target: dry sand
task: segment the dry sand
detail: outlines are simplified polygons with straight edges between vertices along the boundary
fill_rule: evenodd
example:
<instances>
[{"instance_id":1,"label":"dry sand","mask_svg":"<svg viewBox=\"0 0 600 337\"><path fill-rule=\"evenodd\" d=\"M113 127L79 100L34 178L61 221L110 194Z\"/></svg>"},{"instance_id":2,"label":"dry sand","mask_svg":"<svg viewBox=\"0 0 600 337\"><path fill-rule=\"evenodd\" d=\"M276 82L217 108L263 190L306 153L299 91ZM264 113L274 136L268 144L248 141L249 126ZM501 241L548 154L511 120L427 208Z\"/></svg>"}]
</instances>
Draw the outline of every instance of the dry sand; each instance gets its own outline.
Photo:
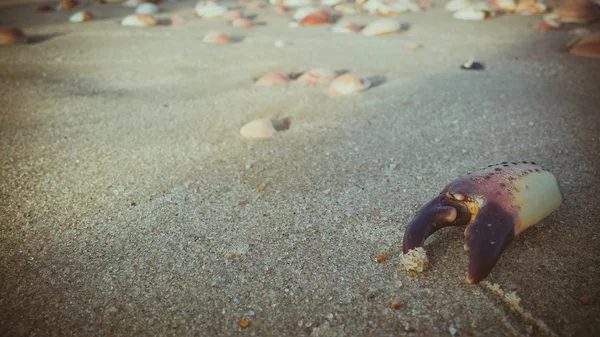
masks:
<instances>
[{"instance_id":1,"label":"dry sand","mask_svg":"<svg viewBox=\"0 0 600 337\"><path fill-rule=\"evenodd\" d=\"M45 37L35 44L0 47L0 336L448 336L452 326L459 336L539 335L539 326L510 310L489 286L467 284L462 228L446 228L426 241L429 263L425 272L413 278L404 273L399 262L403 230L420 206L438 193L453 178L486 164L508 160L534 160L554 172L562 184L566 200L560 209L513 241L487 280L521 297L520 306L558 336L600 336L600 206L600 61L567 55L562 48L570 40L569 29L545 33L531 29L540 17L503 16L484 22L456 21L440 7L397 17L411 26L407 32L385 37L333 34L323 27L288 29L289 16L274 15L272 8L248 11L267 24L248 30L230 28L221 20L200 20L192 15L193 2L164 3L163 7L187 20L182 26L146 28L122 27L117 22L133 10L119 5L88 5L98 20L80 25L66 22L71 13L34 14L37 3L6 3L0 7L0 26L20 25L27 34ZM320 88L256 88L251 79L268 71L297 71L316 68L347 69L361 75L385 78L384 83L356 96L331 98ZM290 129L269 140L247 140L239 136L239 128L249 120L265 117L291 119ZM241 42L223 46L207 45L200 41L208 30L220 30L244 37ZM458 70L459 65L473 55L488 67L480 72ZM404 51L403 42L422 43L422 50ZM251 324L243 330L237 323L244 317ZM375 18L359 14L356 21L367 22ZM387 255L385 263L374 262L378 254ZM284 40L286 47L274 48L275 40ZM392 300L401 304L397 311L390 308Z\"/></svg>"}]
</instances>

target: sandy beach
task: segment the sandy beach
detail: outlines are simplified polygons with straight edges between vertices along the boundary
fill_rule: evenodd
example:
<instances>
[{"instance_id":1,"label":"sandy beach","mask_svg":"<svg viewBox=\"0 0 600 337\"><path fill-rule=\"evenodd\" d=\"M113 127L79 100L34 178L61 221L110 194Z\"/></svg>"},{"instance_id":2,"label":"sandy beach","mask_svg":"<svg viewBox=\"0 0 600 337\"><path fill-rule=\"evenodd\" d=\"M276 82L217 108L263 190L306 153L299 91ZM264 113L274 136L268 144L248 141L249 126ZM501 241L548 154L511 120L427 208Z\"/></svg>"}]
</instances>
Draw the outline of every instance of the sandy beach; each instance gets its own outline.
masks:
<instances>
[{"instance_id":1,"label":"sandy beach","mask_svg":"<svg viewBox=\"0 0 600 337\"><path fill-rule=\"evenodd\" d=\"M39 2L0 2L0 27L19 26L34 42L0 47L0 336L539 336L600 336L600 155L600 59L573 56L565 51L576 27L600 32L600 24L567 25L556 31L534 30L541 16L502 15L483 21L456 21L439 1L430 9L391 17L409 27L398 34L371 37L329 32L331 25L288 28L293 12L277 15L270 4L261 9L241 8L262 24L249 29L234 28L221 19L200 19L194 13L195 1L164 2L157 18L181 17L180 26L125 27L119 21L134 11L120 4L82 3L96 18L78 25L67 21L75 11L36 13ZM538 162L554 174L562 187L564 202L555 212L514 239L487 279L476 286L466 283L467 257L463 248L465 228L447 227L429 238L424 247L430 260L423 274L409 276L400 265L403 231L419 209L453 179L491 163L523 160ZM346 69L378 84L356 95L332 97L326 87L302 87L292 81L286 86L258 87L252 80L268 71L300 72L315 68ZM289 128L268 139L246 139L239 134L243 124L258 118L289 119ZM210 31L221 31L237 38L234 44L208 45L201 38ZM484 71L461 70L458 66L472 58L485 64ZM363 25L378 19L375 15L353 14L343 18ZM497 290L519 296L521 312ZM421 44L418 50L405 50L405 43ZM378 264L377 254L387 258Z\"/></svg>"}]
</instances>

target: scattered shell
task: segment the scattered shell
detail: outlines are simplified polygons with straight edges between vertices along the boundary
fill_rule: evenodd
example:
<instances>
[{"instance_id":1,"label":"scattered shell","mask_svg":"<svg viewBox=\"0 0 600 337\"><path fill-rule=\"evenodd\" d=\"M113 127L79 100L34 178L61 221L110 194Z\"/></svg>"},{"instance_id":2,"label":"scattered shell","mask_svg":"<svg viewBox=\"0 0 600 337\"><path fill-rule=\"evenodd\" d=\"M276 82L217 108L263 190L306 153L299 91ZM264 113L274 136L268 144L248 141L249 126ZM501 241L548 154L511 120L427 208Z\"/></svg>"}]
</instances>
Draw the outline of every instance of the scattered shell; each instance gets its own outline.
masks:
<instances>
[{"instance_id":1,"label":"scattered shell","mask_svg":"<svg viewBox=\"0 0 600 337\"><path fill-rule=\"evenodd\" d=\"M516 4L515 12L519 14L524 16L528 16L540 14L545 12L548 10L548 6L544 2L540 0L521 0Z\"/></svg>"},{"instance_id":2,"label":"scattered shell","mask_svg":"<svg viewBox=\"0 0 600 337\"><path fill-rule=\"evenodd\" d=\"M342 22L339 22L331 28L331 31L335 33L358 33L363 27L359 25L354 23L350 23L341 21Z\"/></svg>"},{"instance_id":3,"label":"scattered shell","mask_svg":"<svg viewBox=\"0 0 600 337\"><path fill-rule=\"evenodd\" d=\"M460 69L467 70L481 70L485 69L485 66L481 63L473 60L469 60L461 65L460 68Z\"/></svg>"},{"instance_id":4,"label":"scattered shell","mask_svg":"<svg viewBox=\"0 0 600 337\"><path fill-rule=\"evenodd\" d=\"M299 21L299 24L303 26L311 26L328 24L331 22L332 18L330 14L326 11L321 10L323 11L318 11L310 14L306 16Z\"/></svg>"},{"instance_id":5,"label":"scattered shell","mask_svg":"<svg viewBox=\"0 0 600 337\"><path fill-rule=\"evenodd\" d=\"M514 13L517 7L517 3L516 0L488 0L487 3L491 9L495 10L495 11L507 13Z\"/></svg>"},{"instance_id":6,"label":"scattered shell","mask_svg":"<svg viewBox=\"0 0 600 337\"><path fill-rule=\"evenodd\" d=\"M555 13L549 13L551 14L544 15L541 22L536 26L536 29L541 30L555 30L559 28L560 26L559 16Z\"/></svg>"},{"instance_id":7,"label":"scattered shell","mask_svg":"<svg viewBox=\"0 0 600 337\"><path fill-rule=\"evenodd\" d=\"M361 35L367 36L386 35L397 33L401 30L402 26L398 21L390 19L382 19L375 21L368 24L361 30Z\"/></svg>"},{"instance_id":8,"label":"scattered shell","mask_svg":"<svg viewBox=\"0 0 600 337\"><path fill-rule=\"evenodd\" d=\"M572 46L569 50L569 54L585 57L591 57L596 58L600 57L600 33L594 33L582 37L577 40Z\"/></svg>"},{"instance_id":9,"label":"scattered shell","mask_svg":"<svg viewBox=\"0 0 600 337\"><path fill-rule=\"evenodd\" d=\"M159 8L156 4L152 3L142 3L136 8L135 13L138 14L153 14L158 13L160 9Z\"/></svg>"},{"instance_id":10,"label":"scattered shell","mask_svg":"<svg viewBox=\"0 0 600 337\"><path fill-rule=\"evenodd\" d=\"M404 50L413 51L417 50L421 48L421 45L417 43L412 42L408 42L403 45Z\"/></svg>"},{"instance_id":11,"label":"scattered shell","mask_svg":"<svg viewBox=\"0 0 600 337\"><path fill-rule=\"evenodd\" d=\"M269 72L263 75L255 81L255 85L262 86L271 86L284 85L288 83L290 79L287 75L280 72Z\"/></svg>"},{"instance_id":12,"label":"scattered shell","mask_svg":"<svg viewBox=\"0 0 600 337\"><path fill-rule=\"evenodd\" d=\"M79 23L93 20L93 16L91 12L89 11L81 11L74 14L69 18L69 22L75 23Z\"/></svg>"},{"instance_id":13,"label":"scattered shell","mask_svg":"<svg viewBox=\"0 0 600 337\"><path fill-rule=\"evenodd\" d=\"M43 4L38 7L37 6L36 12L53 12L55 9L51 5L47 4Z\"/></svg>"},{"instance_id":14,"label":"scattered shell","mask_svg":"<svg viewBox=\"0 0 600 337\"><path fill-rule=\"evenodd\" d=\"M295 81L299 84L305 86L316 86L325 85L332 81L336 77L336 72L326 69L313 69L304 73Z\"/></svg>"},{"instance_id":15,"label":"scattered shell","mask_svg":"<svg viewBox=\"0 0 600 337\"><path fill-rule=\"evenodd\" d=\"M294 20L298 21L302 20L305 17L315 12L317 12L320 10L314 7L300 7L302 8L298 8L294 13L292 17Z\"/></svg>"},{"instance_id":16,"label":"scattered shell","mask_svg":"<svg viewBox=\"0 0 600 337\"><path fill-rule=\"evenodd\" d=\"M262 2L258 1L254 1L250 3L248 7L254 9L260 9L264 7L264 4Z\"/></svg>"},{"instance_id":17,"label":"scattered shell","mask_svg":"<svg viewBox=\"0 0 600 337\"><path fill-rule=\"evenodd\" d=\"M287 13L289 9L287 8L289 7L283 6L278 6L275 8L275 12L278 14L283 14Z\"/></svg>"},{"instance_id":18,"label":"scattered shell","mask_svg":"<svg viewBox=\"0 0 600 337\"><path fill-rule=\"evenodd\" d=\"M272 138L275 134L277 132L270 118L264 118L262 119L254 120L246 124L240 129L240 133L242 137L247 138Z\"/></svg>"},{"instance_id":19,"label":"scattered shell","mask_svg":"<svg viewBox=\"0 0 600 337\"><path fill-rule=\"evenodd\" d=\"M245 18L239 18L232 21L232 26L238 28L249 28L253 27L254 24L252 20Z\"/></svg>"},{"instance_id":20,"label":"scattered shell","mask_svg":"<svg viewBox=\"0 0 600 337\"><path fill-rule=\"evenodd\" d=\"M275 5L283 5L289 7L296 7L309 6L312 4L313 0L269 0L270 4Z\"/></svg>"},{"instance_id":21,"label":"scattered shell","mask_svg":"<svg viewBox=\"0 0 600 337\"><path fill-rule=\"evenodd\" d=\"M590 0L567 0L563 5L555 9L554 13L558 14L560 21L566 23L590 23L599 19L600 17L600 8L597 4Z\"/></svg>"},{"instance_id":22,"label":"scattered shell","mask_svg":"<svg viewBox=\"0 0 600 337\"><path fill-rule=\"evenodd\" d=\"M69 10L74 8L79 5L79 2L76 0L62 0L59 4L57 8L57 10L61 11L64 10Z\"/></svg>"},{"instance_id":23,"label":"scattered shell","mask_svg":"<svg viewBox=\"0 0 600 337\"><path fill-rule=\"evenodd\" d=\"M210 1L205 3L198 3L195 8L196 14L203 18L215 18L223 16L228 12L228 8L226 6L218 4L217 2Z\"/></svg>"},{"instance_id":24,"label":"scattered shell","mask_svg":"<svg viewBox=\"0 0 600 337\"><path fill-rule=\"evenodd\" d=\"M228 44L232 42L231 38L227 35L223 33L219 32L210 32L203 38L203 42L213 44Z\"/></svg>"},{"instance_id":25,"label":"scattered shell","mask_svg":"<svg viewBox=\"0 0 600 337\"><path fill-rule=\"evenodd\" d=\"M223 17L226 21L231 22L237 19L244 18L243 13L238 10L231 10L227 12Z\"/></svg>"},{"instance_id":26,"label":"scattered shell","mask_svg":"<svg viewBox=\"0 0 600 337\"><path fill-rule=\"evenodd\" d=\"M345 0L322 0L321 3L324 6L332 7L345 3Z\"/></svg>"},{"instance_id":27,"label":"scattered shell","mask_svg":"<svg viewBox=\"0 0 600 337\"><path fill-rule=\"evenodd\" d=\"M21 29L17 28L0 28L0 45L6 45L20 43L27 43L27 37Z\"/></svg>"},{"instance_id":28,"label":"scattered shell","mask_svg":"<svg viewBox=\"0 0 600 337\"><path fill-rule=\"evenodd\" d=\"M469 8L473 5L471 1L469 0L450 0L445 6L445 10L452 12L456 12L456 11Z\"/></svg>"},{"instance_id":29,"label":"scattered shell","mask_svg":"<svg viewBox=\"0 0 600 337\"><path fill-rule=\"evenodd\" d=\"M349 95L358 93L367 89L371 86L370 81L365 78L360 77L350 73L346 73L339 76L332 81L329 86L328 91L330 95Z\"/></svg>"},{"instance_id":30,"label":"scattered shell","mask_svg":"<svg viewBox=\"0 0 600 337\"><path fill-rule=\"evenodd\" d=\"M132 15L126 16L121 22L122 25L126 26L147 27L151 26L155 26L157 23L156 19L152 16L151 15L139 14L134 14Z\"/></svg>"},{"instance_id":31,"label":"scattered shell","mask_svg":"<svg viewBox=\"0 0 600 337\"><path fill-rule=\"evenodd\" d=\"M493 12L489 10L476 8L469 8L460 10L454 12L453 17L459 20L484 20L493 16L495 16Z\"/></svg>"},{"instance_id":32,"label":"scattered shell","mask_svg":"<svg viewBox=\"0 0 600 337\"><path fill-rule=\"evenodd\" d=\"M399 2L394 2L384 3L377 0L370 0L361 7L367 11L371 14L382 16L390 16L406 12L410 9L408 7L406 4Z\"/></svg>"}]
</instances>

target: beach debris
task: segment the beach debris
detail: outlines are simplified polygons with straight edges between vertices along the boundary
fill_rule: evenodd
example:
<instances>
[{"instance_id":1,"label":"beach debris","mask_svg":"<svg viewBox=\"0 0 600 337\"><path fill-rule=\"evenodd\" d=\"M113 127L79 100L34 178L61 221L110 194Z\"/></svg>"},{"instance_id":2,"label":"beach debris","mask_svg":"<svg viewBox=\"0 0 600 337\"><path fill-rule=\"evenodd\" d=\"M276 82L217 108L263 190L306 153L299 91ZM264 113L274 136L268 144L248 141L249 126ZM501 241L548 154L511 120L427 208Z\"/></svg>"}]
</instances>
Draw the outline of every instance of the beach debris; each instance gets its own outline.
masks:
<instances>
[{"instance_id":1,"label":"beach debris","mask_svg":"<svg viewBox=\"0 0 600 337\"><path fill-rule=\"evenodd\" d=\"M469 264L467 282L474 285L485 279L493 269L506 247L522 232L536 224L556 210L563 203L563 197L557 180L554 175L534 162L520 161L522 162L505 162L491 165L453 180L433 199L423 206L407 227L403 239L403 254L422 246L427 238L441 228L448 226L465 226L465 249L468 253Z\"/></svg>"},{"instance_id":2,"label":"beach debris","mask_svg":"<svg viewBox=\"0 0 600 337\"><path fill-rule=\"evenodd\" d=\"M370 87L372 83L367 79L353 74L348 72L341 75L337 77L329 84L328 91L329 94L334 96L345 95L352 95L366 90Z\"/></svg>"},{"instance_id":3,"label":"beach debris","mask_svg":"<svg viewBox=\"0 0 600 337\"><path fill-rule=\"evenodd\" d=\"M386 257L383 255L377 255L375 259L377 263L382 263L386 261Z\"/></svg>"},{"instance_id":4,"label":"beach debris","mask_svg":"<svg viewBox=\"0 0 600 337\"><path fill-rule=\"evenodd\" d=\"M267 72L269 73L264 74L255 80L255 85L260 86L276 86L283 85L287 84L290 80L289 76L280 72Z\"/></svg>"},{"instance_id":5,"label":"beach debris","mask_svg":"<svg viewBox=\"0 0 600 337\"><path fill-rule=\"evenodd\" d=\"M400 2L382 2L378 0L369 0L361 7L365 10L372 15L387 16L391 16L407 12L409 11L409 7L406 3ZM421 9L417 6L418 10Z\"/></svg>"},{"instance_id":6,"label":"beach debris","mask_svg":"<svg viewBox=\"0 0 600 337\"><path fill-rule=\"evenodd\" d=\"M473 5L470 7L458 10L453 13L453 18L460 20L484 20L495 16L495 12L485 3L479 3Z\"/></svg>"},{"instance_id":7,"label":"beach debris","mask_svg":"<svg viewBox=\"0 0 600 337\"><path fill-rule=\"evenodd\" d=\"M564 23L580 23L584 24L591 23L598 20L600 17L600 6L591 0L568 0L561 5L562 6L556 8L553 12L558 15L560 21Z\"/></svg>"},{"instance_id":8,"label":"beach debris","mask_svg":"<svg viewBox=\"0 0 600 337\"><path fill-rule=\"evenodd\" d=\"M249 326L249 322L247 320L243 319L242 318L239 322L239 326L242 328L247 328Z\"/></svg>"},{"instance_id":9,"label":"beach debris","mask_svg":"<svg viewBox=\"0 0 600 337\"><path fill-rule=\"evenodd\" d=\"M145 27L156 26L157 22L155 18L151 15L141 14L134 14L132 15L126 16L121 22L122 25L126 26Z\"/></svg>"},{"instance_id":10,"label":"beach debris","mask_svg":"<svg viewBox=\"0 0 600 337\"><path fill-rule=\"evenodd\" d=\"M25 33L21 29L13 27L9 27L5 28L0 28L0 45L7 45L21 43L27 43L28 39Z\"/></svg>"},{"instance_id":11,"label":"beach debris","mask_svg":"<svg viewBox=\"0 0 600 337\"><path fill-rule=\"evenodd\" d=\"M600 33L593 33L578 37L575 41L569 48L569 53L573 55L585 57L596 58L600 57Z\"/></svg>"},{"instance_id":12,"label":"beach debris","mask_svg":"<svg viewBox=\"0 0 600 337\"><path fill-rule=\"evenodd\" d=\"M78 6L79 5L79 1L75 0L62 0L57 7L57 10L60 11L70 10Z\"/></svg>"},{"instance_id":13,"label":"beach debris","mask_svg":"<svg viewBox=\"0 0 600 337\"><path fill-rule=\"evenodd\" d=\"M74 23L79 23L93 20L93 16L91 12L86 10L82 11L81 11L74 14L69 18L69 22Z\"/></svg>"},{"instance_id":14,"label":"beach debris","mask_svg":"<svg viewBox=\"0 0 600 337\"><path fill-rule=\"evenodd\" d=\"M390 19L379 19L368 24L361 30L360 34L364 36L373 36L388 35L400 32L402 29L402 24L396 20Z\"/></svg>"},{"instance_id":15,"label":"beach debris","mask_svg":"<svg viewBox=\"0 0 600 337\"><path fill-rule=\"evenodd\" d=\"M138 6L135 10L136 15L137 14L154 14L159 12L160 10L158 6L157 5L153 3L147 2L148 3L143 3Z\"/></svg>"},{"instance_id":16,"label":"beach debris","mask_svg":"<svg viewBox=\"0 0 600 337\"><path fill-rule=\"evenodd\" d=\"M328 12L324 10L320 10L309 14L304 17L300 20L299 19L299 24L302 26L312 26L328 24L332 21L332 17Z\"/></svg>"},{"instance_id":17,"label":"beach debris","mask_svg":"<svg viewBox=\"0 0 600 337\"><path fill-rule=\"evenodd\" d=\"M232 22L237 19L243 18L244 16L242 12L238 10L229 10L223 17L224 19L229 22Z\"/></svg>"},{"instance_id":18,"label":"beach debris","mask_svg":"<svg viewBox=\"0 0 600 337\"><path fill-rule=\"evenodd\" d=\"M488 0L487 3L489 7L493 10L498 12L509 13L514 13L517 7L517 0Z\"/></svg>"},{"instance_id":19,"label":"beach debris","mask_svg":"<svg viewBox=\"0 0 600 337\"><path fill-rule=\"evenodd\" d=\"M55 8L49 4L45 3L47 4L42 4L37 7L36 12L54 12L55 10Z\"/></svg>"},{"instance_id":20,"label":"beach debris","mask_svg":"<svg viewBox=\"0 0 600 337\"><path fill-rule=\"evenodd\" d=\"M339 74L336 72L331 70L325 69L312 69L306 72L305 72L296 79L297 83L303 86L319 86L328 84Z\"/></svg>"},{"instance_id":21,"label":"beach debris","mask_svg":"<svg viewBox=\"0 0 600 337\"><path fill-rule=\"evenodd\" d=\"M339 21L331 28L331 32L338 33L359 33L363 27L364 26L358 25L359 24L343 21Z\"/></svg>"},{"instance_id":22,"label":"beach debris","mask_svg":"<svg viewBox=\"0 0 600 337\"><path fill-rule=\"evenodd\" d=\"M392 301L391 303L391 307L393 310L397 310L401 308L399 307L401 307L399 303L395 301Z\"/></svg>"},{"instance_id":23,"label":"beach debris","mask_svg":"<svg viewBox=\"0 0 600 337\"><path fill-rule=\"evenodd\" d=\"M421 247L416 247L418 248L411 249L405 252L400 257L400 262L404 269L411 275L412 275L424 272L425 267L428 262L428 258L425 250Z\"/></svg>"},{"instance_id":24,"label":"beach debris","mask_svg":"<svg viewBox=\"0 0 600 337\"><path fill-rule=\"evenodd\" d=\"M232 26L238 28L252 28L254 25L253 21L249 19L245 18L239 18L232 21Z\"/></svg>"},{"instance_id":25,"label":"beach debris","mask_svg":"<svg viewBox=\"0 0 600 337\"><path fill-rule=\"evenodd\" d=\"M214 32L210 32L205 35L202 41L206 43L213 44L228 44L232 42L231 38L227 35L221 32L217 32L213 31Z\"/></svg>"},{"instance_id":26,"label":"beach debris","mask_svg":"<svg viewBox=\"0 0 600 337\"><path fill-rule=\"evenodd\" d=\"M514 12L518 14L524 16L528 16L542 14L548 10L548 6L541 0L519 0L516 4Z\"/></svg>"},{"instance_id":27,"label":"beach debris","mask_svg":"<svg viewBox=\"0 0 600 337\"><path fill-rule=\"evenodd\" d=\"M199 2L195 7L195 12L199 17L208 19L211 18L215 18L224 16L228 11L227 6L218 3L214 1L208 1L206 2Z\"/></svg>"},{"instance_id":28,"label":"beach debris","mask_svg":"<svg viewBox=\"0 0 600 337\"><path fill-rule=\"evenodd\" d=\"M483 64L472 59L469 60L461 65L460 68L460 69L467 70L484 70L485 68L484 64Z\"/></svg>"},{"instance_id":29,"label":"beach debris","mask_svg":"<svg viewBox=\"0 0 600 337\"><path fill-rule=\"evenodd\" d=\"M247 123L240 129L240 133L242 137L247 138L272 138L277 131L274 126L272 120L268 118L262 118Z\"/></svg>"}]
</instances>

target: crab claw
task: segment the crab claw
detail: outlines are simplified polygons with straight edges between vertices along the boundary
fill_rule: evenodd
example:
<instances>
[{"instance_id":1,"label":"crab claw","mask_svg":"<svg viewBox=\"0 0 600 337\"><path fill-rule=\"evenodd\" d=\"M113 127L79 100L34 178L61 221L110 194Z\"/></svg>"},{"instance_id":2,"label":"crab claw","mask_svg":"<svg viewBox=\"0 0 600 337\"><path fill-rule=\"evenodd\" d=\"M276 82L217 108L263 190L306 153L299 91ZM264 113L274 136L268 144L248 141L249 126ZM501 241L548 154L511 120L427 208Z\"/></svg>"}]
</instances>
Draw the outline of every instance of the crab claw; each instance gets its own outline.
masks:
<instances>
[{"instance_id":1,"label":"crab claw","mask_svg":"<svg viewBox=\"0 0 600 337\"><path fill-rule=\"evenodd\" d=\"M422 246L427 238L439 229L448 226L467 225L465 232L465 249L468 253L469 263L467 281L471 284L478 283L487 277L498 261L504 250L518 234L542 220L561 205L563 198L558 182L552 174L533 162L524 161L492 165L457 179L448 184L438 196L423 207L408 226L403 238L403 252Z\"/></svg>"}]
</instances>

